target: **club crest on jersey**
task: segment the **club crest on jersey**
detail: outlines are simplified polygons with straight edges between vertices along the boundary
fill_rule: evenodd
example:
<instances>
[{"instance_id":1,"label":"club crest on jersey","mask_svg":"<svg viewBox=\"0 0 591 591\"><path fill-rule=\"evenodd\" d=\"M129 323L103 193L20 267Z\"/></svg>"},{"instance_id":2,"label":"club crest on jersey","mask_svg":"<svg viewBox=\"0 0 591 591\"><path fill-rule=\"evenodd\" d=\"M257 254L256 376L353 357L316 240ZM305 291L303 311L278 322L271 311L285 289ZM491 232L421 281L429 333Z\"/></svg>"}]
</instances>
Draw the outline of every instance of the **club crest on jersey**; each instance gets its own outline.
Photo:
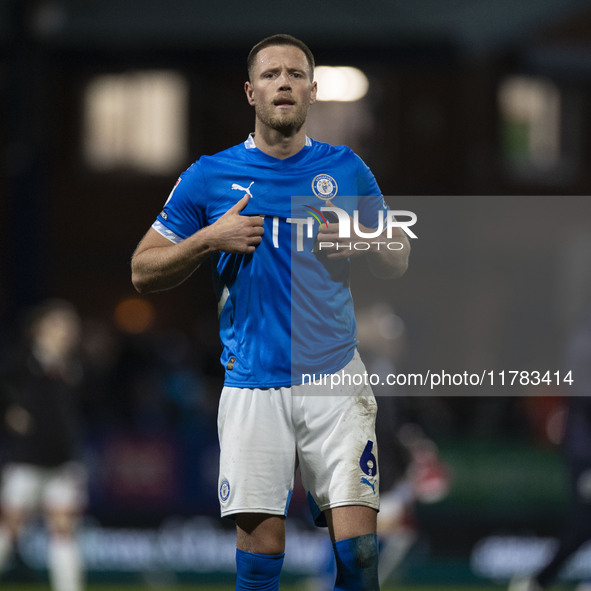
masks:
<instances>
[{"instance_id":1,"label":"club crest on jersey","mask_svg":"<svg viewBox=\"0 0 591 591\"><path fill-rule=\"evenodd\" d=\"M327 200L333 197L335 197L338 191L338 185L334 178L327 174L319 174L312 180L312 190L317 197L323 200Z\"/></svg>"},{"instance_id":2,"label":"club crest on jersey","mask_svg":"<svg viewBox=\"0 0 591 591\"><path fill-rule=\"evenodd\" d=\"M219 492L220 500L225 503L228 499L230 494L230 486L229 481L225 479L221 482Z\"/></svg>"}]
</instances>

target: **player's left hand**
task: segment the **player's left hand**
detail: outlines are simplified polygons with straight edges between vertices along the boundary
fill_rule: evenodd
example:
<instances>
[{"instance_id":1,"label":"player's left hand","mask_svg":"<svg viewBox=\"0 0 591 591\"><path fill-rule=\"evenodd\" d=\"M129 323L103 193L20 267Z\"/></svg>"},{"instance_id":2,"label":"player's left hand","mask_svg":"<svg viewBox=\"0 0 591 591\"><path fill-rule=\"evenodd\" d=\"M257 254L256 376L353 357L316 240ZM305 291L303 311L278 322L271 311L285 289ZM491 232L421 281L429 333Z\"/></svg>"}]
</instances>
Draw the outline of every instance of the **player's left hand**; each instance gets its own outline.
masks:
<instances>
[{"instance_id":1,"label":"player's left hand","mask_svg":"<svg viewBox=\"0 0 591 591\"><path fill-rule=\"evenodd\" d=\"M335 259L348 258L351 254L351 240L339 239L339 222L330 222L327 224L322 224L319 229L317 234L314 249L318 253L329 259Z\"/></svg>"},{"instance_id":2,"label":"player's left hand","mask_svg":"<svg viewBox=\"0 0 591 591\"><path fill-rule=\"evenodd\" d=\"M363 240L355 234L353 220L351 216L347 216L347 221L329 221L329 223L321 225L317 234L314 251L318 253L322 253L328 259L341 259L358 256L367 251L362 247L356 249L355 245L363 241L366 245L368 240ZM341 226L346 223L348 224L348 232ZM351 238L341 238L342 235L347 235Z\"/></svg>"}]
</instances>

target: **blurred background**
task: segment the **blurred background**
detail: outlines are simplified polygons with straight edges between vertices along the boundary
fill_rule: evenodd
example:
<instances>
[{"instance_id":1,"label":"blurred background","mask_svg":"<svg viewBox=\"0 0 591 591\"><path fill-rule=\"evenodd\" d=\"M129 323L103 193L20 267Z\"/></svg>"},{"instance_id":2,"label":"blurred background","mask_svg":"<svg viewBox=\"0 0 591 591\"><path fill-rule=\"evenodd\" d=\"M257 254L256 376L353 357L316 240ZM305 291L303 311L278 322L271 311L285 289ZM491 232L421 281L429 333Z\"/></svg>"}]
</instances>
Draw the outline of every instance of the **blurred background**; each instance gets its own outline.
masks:
<instances>
[{"instance_id":1,"label":"blurred background","mask_svg":"<svg viewBox=\"0 0 591 591\"><path fill-rule=\"evenodd\" d=\"M565 350L591 295L591 2L587 0L393 0L369 3L302 0L292 5L251 2L84 0L0 0L0 355L9 355L25 309L50 296L72 301L82 316L84 456L90 477L90 502L81 535L90 576L155 580L213 580L232 571L234 534L217 516L217 440L215 418L221 378L215 302L207 268L200 269L181 289L140 299L131 286L129 262L135 246L156 217L180 173L199 157L244 141L255 120L243 94L248 49L261 37L284 31L304 39L316 54L319 86L331 90L311 110L308 132L315 139L349 145L370 165L391 207L417 213L410 270L398 283L373 283L361 267L354 276L354 295L360 309L381 301L400 327L385 338L404 340L391 354L399 371L566 371ZM449 489L435 502L418 502L413 513L416 540L393 576L404 581L501 581L541 565L563 524L568 502L560 444L569 384L553 379L538 386L406 389L404 415L434 442L449 479ZM295 577L312 575L318 567L318 538L306 515L304 498L295 494L286 571ZM32 570L44 570L44 531L32 525L20 541L22 558ZM569 580L591 577L590 547L564 576Z\"/></svg>"}]
</instances>

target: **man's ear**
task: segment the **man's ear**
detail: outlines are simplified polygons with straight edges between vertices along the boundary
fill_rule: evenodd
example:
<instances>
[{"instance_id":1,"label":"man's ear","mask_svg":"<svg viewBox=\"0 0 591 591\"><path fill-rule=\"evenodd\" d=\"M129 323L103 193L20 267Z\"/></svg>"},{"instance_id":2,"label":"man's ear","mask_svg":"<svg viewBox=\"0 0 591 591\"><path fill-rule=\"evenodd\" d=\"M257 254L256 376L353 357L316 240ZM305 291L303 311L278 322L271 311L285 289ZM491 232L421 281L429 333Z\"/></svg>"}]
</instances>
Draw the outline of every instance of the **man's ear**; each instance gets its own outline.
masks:
<instances>
[{"instance_id":1,"label":"man's ear","mask_svg":"<svg viewBox=\"0 0 591 591\"><path fill-rule=\"evenodd\" d=\"M311 91L310 98L310 104L312 104L316 102L317 94L317 83L315 80L313 83L313 87Z\"/></svg>"},{"instance_id":2,"label":"man's ear","mask_svg":"<svg viewBox=\"0 0 591 591\"><path fill-rule=\"evenodd\" d=\"M251 81L246 81L244 87L245 92L248 102L251 106L254 106L255 102L254 101L254 90L250 82Z\"/></svg>"}]
</instances>

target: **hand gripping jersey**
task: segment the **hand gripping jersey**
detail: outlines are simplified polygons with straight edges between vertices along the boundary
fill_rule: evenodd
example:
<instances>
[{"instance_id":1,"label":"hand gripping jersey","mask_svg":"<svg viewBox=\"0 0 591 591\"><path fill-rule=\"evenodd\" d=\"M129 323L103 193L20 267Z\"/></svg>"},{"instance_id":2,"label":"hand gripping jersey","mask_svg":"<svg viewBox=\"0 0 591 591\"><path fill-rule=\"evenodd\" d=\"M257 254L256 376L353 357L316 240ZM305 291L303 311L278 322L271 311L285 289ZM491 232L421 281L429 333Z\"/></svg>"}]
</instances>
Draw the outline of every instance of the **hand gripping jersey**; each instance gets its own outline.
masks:
<instances>
[{"instance_id":1,"label":"hand gripping jersey","mask_svg":"<svg viewBox=\"0 0 591 591\"><path fill-rule=\"evenodd\" d=\"M181 175L153 228L173 242L179 242L206 226L212 224L247 193L251 199L240 215L264 215L264 236L253 255L218 253L213 263L223 353L220 360L225 368L225 386L259 388L283 387L301 383L302 374L324 375L339 371L352 359L357 342L353 303L349 287L349 264L347 258L329 262L315 246L315 237L326 206L338 207L353 216L356 211L362 226L377 228L376 220L387 208L374 177L362 160L345 146L334 147L308 138L305 147L294 156L283 160L274 158L257 149L250 136L247 141L212 156L203 156Z\"/></svg>"}]
</instances>

